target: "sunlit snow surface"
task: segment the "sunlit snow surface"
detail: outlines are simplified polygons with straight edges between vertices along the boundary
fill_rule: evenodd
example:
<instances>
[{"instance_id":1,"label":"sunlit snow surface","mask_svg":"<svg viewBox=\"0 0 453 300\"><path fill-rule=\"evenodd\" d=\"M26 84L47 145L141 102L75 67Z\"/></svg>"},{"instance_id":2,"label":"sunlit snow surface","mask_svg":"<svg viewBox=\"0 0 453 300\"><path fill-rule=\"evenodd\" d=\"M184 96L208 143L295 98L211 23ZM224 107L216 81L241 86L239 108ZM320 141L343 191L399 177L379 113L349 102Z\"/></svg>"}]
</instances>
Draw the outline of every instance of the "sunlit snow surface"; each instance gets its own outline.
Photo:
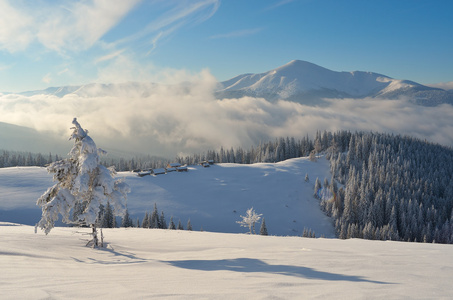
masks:
<instances>
[{"instance_id":1,"label":"sunlit snow surface","mask_svg":"<svg viewBox=\"0 0 453 300\"><path fill-rule=\"evenodd\" d=\"M89 229L56 228L47 236L40 232L35 235L33 226L12 226L12 224L0 223L0 299L9 299L314 299L452 299L451 280L453 273L452 245L372 241L362 240L315 239L296 237L252 236L245 234L233 234L151 229L103 229L108 248L98 250L84 247Z\"/></svg>"},{"instance_id":2,"label":"sunlit snow surface","mask_svg":"<svg viewBox=\"0 0 453 300\"><path fill-rule=\"evenodd\" d=\"M174 172L163 175L139 177L133 172L119 172L118 177L124 177L132 190L128 197L128 208L135 224L137 216L141 221L146 211L151 212L156 202L159 213L163 210L168 224L172 215L176 224L180 221L185 228L189 217L194 230L235 233L244 233L249 230L240 226L235 222L240 220L248 208L253 207L258 214L263 214L270 235L302 235L304 228L311 229L319 236L334 237L334 231L331 219L325 216L319 209L319 202L313 197L315 180L318 176L322 182L326 178L330 179L328 160L321 158L316 162L312 162L305 158L298 158L276 163L262 163L250 165L230 164L217 164L207 168L200 166L190 166L188 172ZM41 213L40 208L35 205L37 198L52 185L52 176L48 174L45 168L35 168L12 168L0 169L0 221L5 221L33 225L39 221ZM304 180L306 174L309 174L310 182ZM259 230L259 223L255 230Z\"/></svg>"},{"instance_id":3,"label":"sunlit snow surface","mask_svg":"<svg viewBox=\"0 0 453 300\"><path fill-rule=\"evenodd\" d=\"M191 167L187 173L172 173L165 175L139 177L131 172L119 173L132 188L127 205L133 216L142 218L145 210L151 211L155 202L165 213L168 222L172 214L176 223L180 218L184 226L190 216L194 231L125 228L103 229L107 248L101 249L86 248L88 229L56 227L47 236L40 232L34 233L34 227L3 222L35 224L39 220L40 210L35 204L36 200L52 183L52 178L44 168L12 168L0 169L0 299L266 299L451 299L453 295L450 287L453 276L452 245L426 244L359 240L315 239L297 237L305 227L313 229L318 235L333 236L332 222L320 212L317 200L312 197L316 177L330 179L328 163L324 158L312 163L304 157L274 164L257 164L253 165L219 164L209 168ZM265 216L269 234L294 236L262 236L242 234L248 230L235 224L250 206ZM305 174L309 174L310 182L304 182ZM231 232L220 233L206 231Z\"/></svg>"}]
</instances>

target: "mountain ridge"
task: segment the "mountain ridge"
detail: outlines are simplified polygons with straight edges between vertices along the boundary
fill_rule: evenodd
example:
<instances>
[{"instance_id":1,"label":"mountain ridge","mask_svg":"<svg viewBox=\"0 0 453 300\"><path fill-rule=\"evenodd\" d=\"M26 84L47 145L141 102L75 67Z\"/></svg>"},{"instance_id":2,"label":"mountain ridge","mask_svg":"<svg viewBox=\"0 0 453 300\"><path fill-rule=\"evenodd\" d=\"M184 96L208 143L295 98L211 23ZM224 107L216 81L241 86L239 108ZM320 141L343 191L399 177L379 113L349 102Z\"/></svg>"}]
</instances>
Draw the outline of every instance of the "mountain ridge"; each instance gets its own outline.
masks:
<instances>
[{"instance_id":1,"label":"mountain ridge","mask_svg":"<svg viewBox=\"0 0 453 300\"><path fill-rule=\"evenodd\" d=\"M365 71L333 71L310 62L299 60L293 60L284 65L263 73L248 73L238 75L228 80L219 83L219 88L213 92L218 99L226 98L259 97L272 102L280 100L286 100L309 105L323 105L325 98L376 98L395 99L406 97L412 102L424 106L434 106L445 103L453 105L453 90L447 90L423 85L410 80L396 79L382 74ZM52 87L42 90L28 91L15 94L27 96L42 95L51 95L62 98L67 95L72 94L83 97L93 97L127 95L134 94L140 97L147 97L158 84L147 82L126 82L112 84L93 83L82 85Z\"/></svg>"},{"instance_id":2,"label":"mountain ridge","mask_svg":"<svg viewBox=\"0 0 453 300\"><path fill-rule=\"evenodd\" d=\"M244 74L220 83L222 88L217 91L217 96L221 98L237 98L246 96L253 97L261 97L271 101L282 99L311 105L314 99L315 103L322 103L323 98L363 98L367 97L378 98L398 98L402 96L408 97L415 103L427 106L437 105L443 103L453 104L453 93L442 89L425 86L413 81L394 79L388 76L373 72L357 71L348 72L344 71L333 71L309 62L298 60L294 60L278 68L259 74Z\"/></svg>"}]
</instances>

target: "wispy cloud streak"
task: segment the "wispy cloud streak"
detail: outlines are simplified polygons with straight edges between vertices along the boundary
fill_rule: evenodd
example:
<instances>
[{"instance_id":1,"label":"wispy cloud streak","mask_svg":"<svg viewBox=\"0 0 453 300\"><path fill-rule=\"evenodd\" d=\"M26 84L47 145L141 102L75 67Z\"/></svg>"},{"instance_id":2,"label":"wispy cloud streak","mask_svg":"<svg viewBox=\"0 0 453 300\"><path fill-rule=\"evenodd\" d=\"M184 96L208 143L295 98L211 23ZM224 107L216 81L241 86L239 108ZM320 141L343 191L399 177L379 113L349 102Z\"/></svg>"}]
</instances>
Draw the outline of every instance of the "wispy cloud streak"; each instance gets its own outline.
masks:
<instances>
[{"instance_id":1,"label":"wispy cloud streak","mask_svg":"<svg viewBox=\"0 0 453 300\"><path fill-rule=\"evenodd\" d=\"M257 34L263 30L262 26L261 28L258 28L246 29L234 31L227 33L214 35L209 38L213 39L232 38L236 38L245 37Z\"/></svg>"}]
</instances>

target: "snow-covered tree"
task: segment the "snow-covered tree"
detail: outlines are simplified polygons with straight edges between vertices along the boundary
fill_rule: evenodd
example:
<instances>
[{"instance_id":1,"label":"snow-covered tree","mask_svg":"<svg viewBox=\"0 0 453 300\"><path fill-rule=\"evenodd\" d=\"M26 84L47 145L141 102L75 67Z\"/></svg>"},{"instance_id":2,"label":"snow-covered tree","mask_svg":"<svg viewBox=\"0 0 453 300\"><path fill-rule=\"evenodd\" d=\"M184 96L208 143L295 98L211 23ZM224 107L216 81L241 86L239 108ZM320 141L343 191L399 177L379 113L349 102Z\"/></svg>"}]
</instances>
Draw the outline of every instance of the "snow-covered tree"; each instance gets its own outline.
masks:
<instances>
[{"instance_id":1,"label":"snow-covered tree","mask_svg":"<svg viewBox=\"0 0 453 300\"><path fill-rule=\"evenodd\" d=\"M126 210L122 219L122 224L121 226L126 228L129 227L133 227L133 220L131 219L127 208L126 209Z\"/></svg>"},{"instance_id":2,"label":"snow-covered tree","mask_svg":"<svg viewBox=\"0 0 453 300\"><path fill-rule=\"evenodd\" d=\"M181 220L179 220L177 228L177 230L184 230L183 226L181 222Z\"/></svg>"},{"instance_id":3,"label":"snow-covered tree","mask_svg":"<svg viewBox=\"0 0 453 300\"><path fill-rule=\"evenodd\" d=\"M115 218L112 207L108 201L107 204L104 210L104 213L101 218L101 227L104 228L114 228L115 226Z\"/></svg>"},{"instance_id":4,"label":"snow-covered tree","mask_svg":"<svg viewBox=\"0 0 453 300\"><path fill-rule=\"evenodd\" d=\"M152 228L160 228L159 223L159 216L156 202L154 205L154 208L150 218L150 222L149 227Z\"/></svg>"},{"instance_id":5,"label":"snow-covered tree","mask_svg":"<svg viewBox=\"0 0 453 300\"><path fill-rule=\"evenodd\" d=\"M318 193L319 195L319 192L322 187L321 183L318 177L317 177L315 182L314 191L314 197L319 198Z\"/></svg>"},{"instance_id":6,"label":"snow-covered tree","mask_svg":"<svg viewBox=\"0 0 453 300\"><path fill-rule=\"evenodd\" d=\"M255 223L259 221L262 215L263 214L256 214L256 213L252 207L246 211L246 216L239 216L243 219L240 221L235 222L239 224L243 227L248 227L250 232L251 235L252 233L252 229L254 234L255 232Z\"/></svg>"},{"instance_id":7,"label":"snow-covered tree","mask_svg":"<svg viewBox=\"0 0 453 300\"><path fill-rule=\"evenodd\" d=\"M192 231L193 230L192 227L190 219L188 219L187 225L187 229L188 231Z\"/></svg>"},{"instance_id":8,"label":"snow-covered tree","mask_svg":"<svg viewBox=\"0 0 453 300\"><path fill-rule=\"evenodd\" d=\"M173 216L171 216L170 221L170 225L169 223L168 229L173 230L177 229L176 228L176 227L173 221Z\"/></svg>"},{"instance_id":9,"label":"snow-covered tree","mask_svg":"<svg viewBox=\"0 0 453 300\"><path fill-rule=\"evenodd\" d=\"M127 194L130 190L129 186L122 180L114 178L115 173L114 169L108 169L101 164L99 155L107 152L97 148L95 143L88 135L88 131L83 129L74 117L73 123L73 132L70 138L74 141L74 145L69 154L69 158L51 163L47 168L48 172L54 174L53 178L57 183L51 187L37 200L37 205L42 207L42 217L37 225L48 235L61 214L63 223L76 223L93 227L93 246L98 246L96 224L101 204L106 205L109 201L113 206L116 215L123 215L127 198ZM79 205L81 213L77 215L75 221L71 220L71 213Z\"/></svg>"},{"instance_id":10,"label":"snow-covered tree","mask_svg":"<svg viewBox=\"0 0 453 300\"><path fill-rule=\"evenodd\" d=\"M149 216L148 212L146 212L142 222L142 228L149 228Z\"/></svg>"},{"instance_id":11,"label":"snow-covered tree","mask_svg":"<svg viewBox=\"0 0 453 300\"><path fill-rule=\"evenodd\" d=\"M163 229L167 229L167 224L165 218L163 210L161 213L161 218L160 216L159 222L161 226L160 228Z\"/></svg>"}]
</instances>

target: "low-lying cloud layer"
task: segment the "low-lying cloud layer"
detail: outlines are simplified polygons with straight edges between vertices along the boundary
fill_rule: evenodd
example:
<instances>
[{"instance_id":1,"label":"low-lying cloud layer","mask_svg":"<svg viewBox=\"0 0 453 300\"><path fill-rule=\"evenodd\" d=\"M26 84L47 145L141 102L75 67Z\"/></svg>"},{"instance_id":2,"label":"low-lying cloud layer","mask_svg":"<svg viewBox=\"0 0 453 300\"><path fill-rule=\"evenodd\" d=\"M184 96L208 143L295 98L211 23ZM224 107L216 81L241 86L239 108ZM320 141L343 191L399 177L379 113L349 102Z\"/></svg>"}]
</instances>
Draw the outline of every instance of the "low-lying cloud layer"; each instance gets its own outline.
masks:
<instances>
[{"instance_id":1,"label":"low-lying cloud layer","mask_svg":"<svg viewBox=\"0 0 453 300\"><path fill-rule=\"evenodd\" d=\"M329 99L330 106L314 107L287 101L279 101L271 103L261 98L246 97L239 99L217 99L213 96L218 83L207 70L198 74L190 75L178 73L174 79L185 83L176 85L142 85L136 89L127 88L117 89L109 97L95 92L82 95L69 94L61 98L47 95L24 96L20 95L0 95L0 122L9 123L34 128L41 131L52 131L59 135L63 141L69 137L72 118L76 116L84 128L88 129L99 147L103 148L170 157L182 153L187 154L225 147L239 146L246 147L281 136L301 137L314 134L318 130L359 130L400 133L414 136L447 145L453 145L453 105L442 105L435 107L425 107L414 105L405 99L392 100L382 99ZM69 150L71 143L66 142Z\"/></svg>"}]
</instances>

